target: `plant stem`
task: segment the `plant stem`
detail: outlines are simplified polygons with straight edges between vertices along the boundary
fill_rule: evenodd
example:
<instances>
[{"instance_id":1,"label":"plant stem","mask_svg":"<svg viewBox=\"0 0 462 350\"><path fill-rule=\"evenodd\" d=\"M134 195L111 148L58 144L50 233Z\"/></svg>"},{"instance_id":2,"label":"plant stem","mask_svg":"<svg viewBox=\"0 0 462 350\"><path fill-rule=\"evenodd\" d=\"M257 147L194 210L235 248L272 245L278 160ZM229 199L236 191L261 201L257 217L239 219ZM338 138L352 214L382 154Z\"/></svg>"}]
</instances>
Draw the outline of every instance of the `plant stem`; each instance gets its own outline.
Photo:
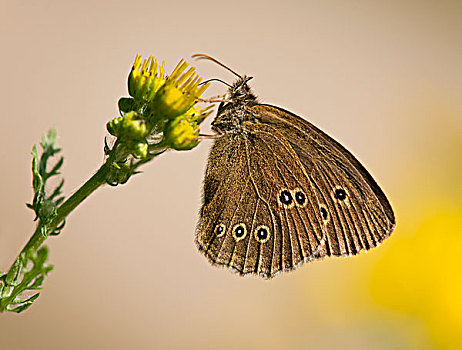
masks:
<instances>
[{"instance_id":1,"label":"plant stem","mask_svg":"<svg viewBox=\"0 0 462 350\"><path fill-rule=\"evenodd\" d=\"M47 226L47 231L52 232L76 207L101 185L105 184L110 168L110 167L106 161L91 178L86 182L57 209L57 215ZM37 250L46 239L48 236L41 233L41 222L39 222L33 235L22 250L20 254L30 251L32 252Z\"/></svg>"},{"instance_id":2,"label":"plant stem","mask_svg":"<svg viewBox=\"0 0 462 350\"><path fill-rule=\"evenodd\" d=\"M45 223L40 220L37 225L36 229L32 236L21 251L8 271L12 271L20 264L27 263L27 256L32 256L40 247L47 238L49 233L54 231L77 206L81 203L92 193L103 184L105 184L111 170L111 165L113 160L114 154L112 154L93 176L88 180L57 209L57 215L49 223ZM0 312L4 311L8 305L13 302L17 295L33 280L27 279L24 277L20 284L15 286L11 291L11 295L5 295L0 302ZM47 230L44 233L43 227ZM36 276L32 276L34 279Z\"/></svg>"}]
</instances>

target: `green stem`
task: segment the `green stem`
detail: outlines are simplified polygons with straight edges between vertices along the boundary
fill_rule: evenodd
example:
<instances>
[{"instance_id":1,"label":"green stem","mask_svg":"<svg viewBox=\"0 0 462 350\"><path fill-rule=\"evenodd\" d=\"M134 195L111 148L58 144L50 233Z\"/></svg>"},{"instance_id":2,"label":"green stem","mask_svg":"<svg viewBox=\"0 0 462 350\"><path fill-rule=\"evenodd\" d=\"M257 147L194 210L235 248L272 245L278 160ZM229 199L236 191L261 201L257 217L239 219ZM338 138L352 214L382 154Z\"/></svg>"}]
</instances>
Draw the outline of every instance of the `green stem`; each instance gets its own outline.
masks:
<instances>
[{"instance_id":1,"label":"green stem","mask_svg":"<svg viewBox=\"0 0 462 350\"><path fill-rule=\"evenodd\" d=\"M42 227L45 226L43 222L39 221L34 233L21 251L9 270L10 271L21 261L26 264L28 261L23 261L25 257L31 255L40 248L40 247L47 238L49 232L53 232L77 206L81 203L92 193L98 188L105 183L111 170L111 167L113 156L110 156L106 161L91 178L87 181L72 195L57 209L57 215L50 223L46 224L46 232L42 234ZM31 282L31 280L23 279L20 284L14 287L10 296L3 298L0 303L0 312L4 311L5 309L23 289L21 286L24 286Z\"/></svg>"},{"instance_id":2,"label":"green stem","mask_svg":"<svg viewBox=\"0 0 462 350\"><path fill-rule=\"evenodd\" d=\"M110 167L107 162L100 167L98 171L69 198L57 209L57 216L47 226L47 231L51 232L81 203L93 192L102 185L106 183L106 180L110 170ZM37 250L46 239L47 235L42 234L41 229L42 225L40 221L34 233L21 252L20 255L25 252Z\"/></svg>"},{"instance_id":3,"label":"green stem","mask_svg":"<svg viewBox=\"0 0 462 350\"><path fill-rule=\"evenodd\" d=\"M119 169L116 165L120 162L124 162L129 155L129 150L122 146L116 141L105 162L89 180L88 180L73 194L61 205L57 208L56 215L50 222L40 220L33 234L9 269L7 273L0 276L5 279L4 288L13 288L9 290L3 289L0 301L0 312L5 311L9 304L14 304L15 299L32 281L37 275L32 275L28 280L21 272L22 268L27 265L29 257L32 257L48 237L50 233L53 233L63 222L72 211L98 188L109 181L114 180L115 175L117 179ZM165 151L165 146L150 149L150 154L146 159L131 163L127 175L127 181L137 167L151 160L158 155ZM21 284L15 284L22 278Z\"/></svg>"}]
</instances>

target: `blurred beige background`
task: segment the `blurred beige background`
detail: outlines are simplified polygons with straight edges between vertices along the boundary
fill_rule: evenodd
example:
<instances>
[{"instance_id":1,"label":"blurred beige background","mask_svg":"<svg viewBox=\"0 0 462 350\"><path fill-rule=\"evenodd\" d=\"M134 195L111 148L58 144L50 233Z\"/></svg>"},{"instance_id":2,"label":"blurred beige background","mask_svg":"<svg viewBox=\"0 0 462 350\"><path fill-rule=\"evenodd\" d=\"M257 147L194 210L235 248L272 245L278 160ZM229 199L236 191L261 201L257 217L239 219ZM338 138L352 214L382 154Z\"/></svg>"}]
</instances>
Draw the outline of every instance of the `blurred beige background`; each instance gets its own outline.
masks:
<instances>
[{"instance_id":1,"label":"blurred beige background","mask_svg":"<svg viewBox=\"0 0 462 350\"><path fill-rule=\"evenodd\" d=\"M262 348L425 349L462 347L462 285L460 251L462 243L462 1L283 1L232 1L5 1L0 1L0 87L1 119L0 157L0 269L7 269L34 229L32 213L23 204L31 199L30 149L50 127L57 127L65 157L65 193L70 194L98 168L102 161L106 122L117 115L117 99L127 95L126 80L136 53L165 60L170 71L179 59L201 51L215 56L240 73L254 75L252 85L262 100L285 108L307 118L349 148L374 175L392 202L399 223L395 232L380 248L350 259L333 259L308 265L270 281L238 277L225 270L214 268L196 250L193 239L201 198L201 183L210 142L203 142L194 151L166 153L121 187L100 189L72 214L61 236L49 239L50 261L55 266L38 301L25 314L0 314L0 349L209 349ZM233 81L232 75L210 62L196 62L200 75ZM219 83L208 90L209 96L225 91Z\"/></svg>"}]
</instances>

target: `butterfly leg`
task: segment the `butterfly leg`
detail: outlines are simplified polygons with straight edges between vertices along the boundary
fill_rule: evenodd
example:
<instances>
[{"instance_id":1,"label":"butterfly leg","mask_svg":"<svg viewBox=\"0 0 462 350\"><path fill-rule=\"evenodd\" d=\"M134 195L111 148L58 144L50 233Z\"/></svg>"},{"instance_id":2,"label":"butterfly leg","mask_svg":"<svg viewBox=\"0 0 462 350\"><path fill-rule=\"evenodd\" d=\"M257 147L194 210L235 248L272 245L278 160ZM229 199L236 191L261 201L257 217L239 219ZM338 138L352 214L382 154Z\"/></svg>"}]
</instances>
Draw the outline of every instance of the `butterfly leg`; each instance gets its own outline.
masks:
<instances>
[{"instance_id":1,"label":"butterfly leg","mask_svg":"<svg viewBox=\"0 0 462 350\"><path fill-rule=\"evenodd\" d=\"M224 136L224 134L216 134L210 135L200 134L199 136L199 140L210 139L218 139Z\"/></svg>"}]
</instances>

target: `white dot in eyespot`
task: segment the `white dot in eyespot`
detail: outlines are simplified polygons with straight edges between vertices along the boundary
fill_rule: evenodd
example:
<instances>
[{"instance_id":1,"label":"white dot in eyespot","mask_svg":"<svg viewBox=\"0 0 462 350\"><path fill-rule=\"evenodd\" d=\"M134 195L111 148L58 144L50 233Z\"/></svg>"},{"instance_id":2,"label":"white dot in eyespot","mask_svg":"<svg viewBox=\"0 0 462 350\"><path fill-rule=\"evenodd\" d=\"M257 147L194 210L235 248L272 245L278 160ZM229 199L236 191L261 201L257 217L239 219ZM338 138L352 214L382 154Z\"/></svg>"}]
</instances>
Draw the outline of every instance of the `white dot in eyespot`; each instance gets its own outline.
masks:
<instances>
[{"instance_id":1,"label":"white dot in eyespot","mask_svg":"<svg viewBox=\"0 0 462 350\"><path fill-rule=\"evenodd\" d=\"M216 237L221 237L225 234L226 230L226 226L224 224L220 224L218 225L217 225L215 229Z\"/></svg>"},{"instance_id":2,"label":"white dot in eyespot","mask_svg":"<svg viewBox=\"0 0 462 350\"><path fill-rule=\"evenodd\" d=\"M246 227L244 223L239 223L234 226L232 232L233 237L236 241L237 242L245 238L247 233L247 231Z\"/></svg>"},{"instance_id":3,"label":"white dot in eyespot","mask_svg":"<svg viewBox=\"0 0 462 350\"><path fill-rule=\"evenodd\" d=\"M285 188L284 188L279 191L277 201L278 199L278 204L282 207L288 209L292 208L294 205L294 199L292 194L291 191Z\"/></svg>"},{"instance_id":4,"label":"white dot in eyespot","mask_svg":"<svg viewBox=\"0 0 462 350\"><path fill-rule=\"evenodd\" d=\"M292 195L294 199L295 205L297 205L299 207L305 207L308 201L305 192L299 188L297 188L292 191Z\"/></svg>"},{"instance_id":5,"label":"white dot in eyespot","mask_svg":"<svg viewBox=\"0 0 462 350\"><path fill-rule=\"evenodd\" d=\"M254 236L256 240L260 243L264 243L268 241L270 237L270 231L268 227L264 225L259 225L254 231Z\"/></svg>"},{"instance_id":6,"label":"white dot in eyespot","mask_svg":"<svg viewBox=\"0 0 462 350\"><path fill-rule=\"evenodd\" d=\"M331 196L334 201L334 202L347 205L349 208L350 204L349 198L350 196L348 190L344 187L338 185L334 187L331 193Z\"/></svg>"}]
</instances>

